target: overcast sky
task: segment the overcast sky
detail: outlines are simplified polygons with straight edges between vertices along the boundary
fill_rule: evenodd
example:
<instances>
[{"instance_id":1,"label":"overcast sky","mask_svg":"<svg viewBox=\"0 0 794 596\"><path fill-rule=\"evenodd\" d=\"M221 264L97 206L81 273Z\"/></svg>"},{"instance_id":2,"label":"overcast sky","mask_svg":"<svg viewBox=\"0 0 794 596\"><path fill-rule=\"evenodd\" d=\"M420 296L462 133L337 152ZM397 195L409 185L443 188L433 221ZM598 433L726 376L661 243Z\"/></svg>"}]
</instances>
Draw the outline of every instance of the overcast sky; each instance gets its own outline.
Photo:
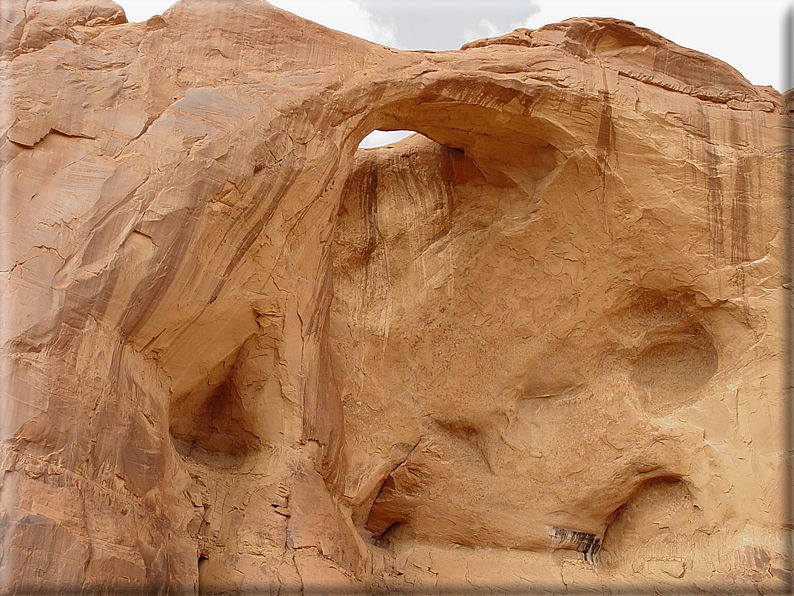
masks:
<instances>
[{"instance_id":1,"label":"overcast sky","mask_svg":"<svg viewBox=\"0 0 794 596\"><path fill-rule=\"evenodd\" d=\"M270 0L272 4L329 27L397 48L438 50L457 49L468 40L506 33L518 27L536 28L574 16L600 16L621 18L651 29L677 43L712 55L730 63L755 85L771 85L782 92L782 18L794 0ZM142 21L154 14L162 14L174 0L115 0L124 7L129 21ZM235 0L223 0L232 6Z\"/></svg>"},{"instance_id":2,"label":"overcast sky","mask_svg":"<svg viewBox=\"0 0 794 596\"><path fill-rule=\"evenodd\" d=\"M771 85L781 91L780 63L783 13L793 3L788 0L453 0L272 0L273 4L321 24L381 43L404 49L456 49L469 40L508 32L517 27L535 28L574 16L608 16L622 18L651 29L681 45L703 51L728 62L755 84ZM123 6L130 21L142 21L154 14L162 14L173 2L169 0L115 0Z\"/></svg>"}]
</instances>

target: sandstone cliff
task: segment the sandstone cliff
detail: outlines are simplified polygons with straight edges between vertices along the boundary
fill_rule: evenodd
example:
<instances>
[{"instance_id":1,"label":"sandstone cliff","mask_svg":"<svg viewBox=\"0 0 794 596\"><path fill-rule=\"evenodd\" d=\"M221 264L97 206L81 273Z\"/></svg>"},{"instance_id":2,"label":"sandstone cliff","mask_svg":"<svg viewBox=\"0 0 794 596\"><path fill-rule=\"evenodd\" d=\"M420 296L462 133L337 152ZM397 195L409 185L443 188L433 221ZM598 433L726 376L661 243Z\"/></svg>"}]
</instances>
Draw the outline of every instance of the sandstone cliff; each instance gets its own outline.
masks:
<instances>
[{"instance_id":1,"label":"sandstone cliff","mask_svg":"<svg viewBox=\"0 0 794 596\"><path fill-rule=\"evenodd\" d=\"M783 478L780 464L781 166L784 99L771 88L754 87L730 66L621 20L579 19L468 44L458 52L404 52L366 42L306 21L258 0L186 0L144 23L130 23L110 0L12 0L3 8L0 164L2 168L2 452L0 584L4 590L128 589L154 594L490 591L596 589L628 594L649 586L679 594L721 588L726 594L778 589L786 577L781 533ZM394 146L359 151L360 140L375 129L419 132Z\"/></svg>"}]
</instances>

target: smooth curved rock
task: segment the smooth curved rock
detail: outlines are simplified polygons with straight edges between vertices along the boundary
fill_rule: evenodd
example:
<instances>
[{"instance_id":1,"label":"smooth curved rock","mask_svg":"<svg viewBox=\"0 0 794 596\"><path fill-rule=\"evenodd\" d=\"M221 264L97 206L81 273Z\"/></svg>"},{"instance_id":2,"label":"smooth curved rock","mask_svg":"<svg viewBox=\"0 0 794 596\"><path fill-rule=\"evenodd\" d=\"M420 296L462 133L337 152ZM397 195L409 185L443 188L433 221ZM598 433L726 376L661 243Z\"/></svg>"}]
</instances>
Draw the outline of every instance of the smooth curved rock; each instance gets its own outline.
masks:
<instances>
[{"instance_id":1,"label":"smooth curved rock","mask_svg":"<svg viewBox=\"0 0 794 596\"><path fill-rule=\"evenodd\" d=\"M3 375L2 584L5 590L103 587L171 593L469 589L506 590L534 585L555 591L598 585L624 594L650 584L681 593L718 587L729 594L778 588L786 575L781 533L783 483L780 464L781 166L785 100L771 88L754 87L730 66L621 20L578 19L468 44L460 51L404 53L310 23L259 0L185 0L145 23L130 24L112 1L11 2L3 31L2 175ZM374 128L421 133L389 147L357 150L359 142Z\"/></svg>"}]
</instances>

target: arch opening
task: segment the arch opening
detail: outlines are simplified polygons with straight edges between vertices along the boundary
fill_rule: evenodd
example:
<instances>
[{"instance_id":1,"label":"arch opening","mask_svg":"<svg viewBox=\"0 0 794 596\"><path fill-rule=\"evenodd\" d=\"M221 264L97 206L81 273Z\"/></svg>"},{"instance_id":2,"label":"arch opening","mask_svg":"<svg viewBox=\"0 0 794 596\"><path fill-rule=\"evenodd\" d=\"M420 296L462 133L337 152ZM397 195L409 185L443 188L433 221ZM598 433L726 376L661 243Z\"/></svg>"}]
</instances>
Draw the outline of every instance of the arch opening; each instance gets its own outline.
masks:
<instances>
[{"instance_id":1,"label":"arch opening","mask_svg":"<svg viewBox=\"0 0 794 596\"><path fill-rule=\"evenodd\" d=\"M411 130L375 130L370 133L359 143L358 147L364 149L382 147L396 143L414 134L419 134Z\"/></svg>"}]
</instances>

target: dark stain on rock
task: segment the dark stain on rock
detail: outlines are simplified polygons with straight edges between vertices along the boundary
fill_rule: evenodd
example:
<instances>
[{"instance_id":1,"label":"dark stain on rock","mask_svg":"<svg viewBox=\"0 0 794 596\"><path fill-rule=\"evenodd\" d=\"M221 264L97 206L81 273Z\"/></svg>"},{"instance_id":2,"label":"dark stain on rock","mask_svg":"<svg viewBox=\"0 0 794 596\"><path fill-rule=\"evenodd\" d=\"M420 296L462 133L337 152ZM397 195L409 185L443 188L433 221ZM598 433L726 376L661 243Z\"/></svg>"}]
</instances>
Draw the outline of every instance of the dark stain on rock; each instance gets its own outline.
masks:
<instances>
[{"instance_id":1,"label":"dark stain on rock","mask_svg":"<svg viewBox=\"0 0 794 596\"><path fill-rule=\"evenodd\" d=\"M357 180L357 193L361 198L360 208L364 219L364 228L365 238L364 253L362 257L365 264L364 271L364 284L363 291L366 296L370 289L370 265L372 256L382 245L378 219L378 192L379 176L378 167L375 163L369 165ZM386 273L388 277L388 267Z\"/></svg>"},{"instance_id":2,"label":"dark stain on rock","mask_svg":"<svg viewBox=\"0 0 794 596\"><path fill-rule=\"evenodd\" d=\"M167 291L178 271L178 264L183 261L192 236L193 229L198 221L198 212L203 205L187 207L166 215L161 221L162 228L170 230L180 230L169 241L161 244L152 260L156 264L151 273L142 279L133 292L124 310L124 314L119 325L123 337L131 338L142 328L156 308L168 293Z\"/></svg>"},{"instance_id":3,"label":"dark stain on rock","mask_svg":"<svg viewBox=\"0 0 794 596\"><path fill-rule=\"evenodd\" d=\"M751 206L752 187L751 172L752 156L741 156L737 159L734 186L734 191L731 206L731 263L736 265L750 260L750 246Z\"/></svg>"},{"instance_id":4,"label":"dark stain on rock","mask_svg":"<svg viewBox=\"0 0 794 596\"><path fill-rule=\"evenodd\" d=\"M612 109L607 89L599 92L602 104L596 143L596 156L598 169L603 181L605 182L606 170L608 165L608 161L614 149L615 141L615 129L612 114Z\"/></svg>"},{"instance_id":5,"label":"dark stain on rock","mask_svg":"<svg viewBox=\"0 0 794 596\"><path fill-rule=\"evenodd\" d=\"M570 549L578 552L583 553L585 561L595 566L595 558L601 549L602 543L601 537L593 534L575 531L557 527L551 527L550 531L551 545L553 549Z\"/></svg>"},{"instance_id":6,"label":"dark stain on rock","mask_svg":"<svg viewBox=\"0 0 794 596\"><path fill-rule=\"evenodd\" d=\"M704 150L706 174L706 181L708 212L708 224L711 254L720 261L724 258L723 196L723 188L719 173L719 158L715 146L711 140L710 122L706 119L704 123Z\"/></svg>"},{"instance_id":7,"label":"dark stain on rock","mask_svg":"<svg viewBox=\"0 0 794 596\"><path fill-rule=\"evenodd\" d=\"M366 249L367 255L372 254L375 250L379 243L378 216L378 199L377 195L378 183L378 167L372 163L360 180L361 211L364 215L364 221L366 228Z\"/></svg>"}]
</instances>

